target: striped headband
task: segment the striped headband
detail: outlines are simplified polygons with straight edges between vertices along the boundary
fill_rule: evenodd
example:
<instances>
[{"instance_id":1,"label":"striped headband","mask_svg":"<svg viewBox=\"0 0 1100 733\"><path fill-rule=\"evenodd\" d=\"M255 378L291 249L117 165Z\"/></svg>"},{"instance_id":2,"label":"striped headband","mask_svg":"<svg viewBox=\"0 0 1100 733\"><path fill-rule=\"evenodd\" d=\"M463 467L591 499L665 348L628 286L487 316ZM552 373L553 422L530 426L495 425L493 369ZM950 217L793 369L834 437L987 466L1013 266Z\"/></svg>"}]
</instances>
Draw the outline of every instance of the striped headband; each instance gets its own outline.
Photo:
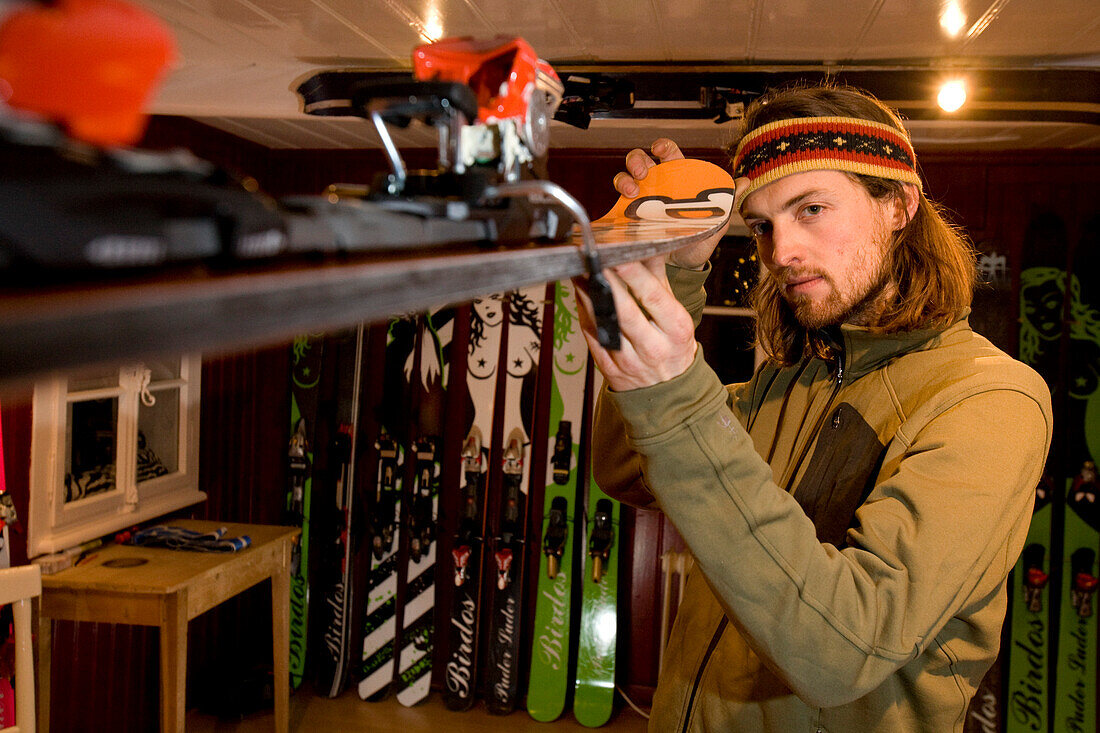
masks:
<instances>
[{"instance_id":1,"label":"striped headband","mask_svg":"<svg viewBox=\"0 0 1100 733\"><path fill-rule=\"evenodd\" d=\"M907 134L888 125L864 119L844 117L804 117L781 120L761 126L747 134L737 145L733 166L735 178L749 178L749 185L737 188L735 206L739 210L744 199L751 193L787 175L814 170L837 170L911 183L921 188L914 151Z\"/></svg>"}]
</instances>

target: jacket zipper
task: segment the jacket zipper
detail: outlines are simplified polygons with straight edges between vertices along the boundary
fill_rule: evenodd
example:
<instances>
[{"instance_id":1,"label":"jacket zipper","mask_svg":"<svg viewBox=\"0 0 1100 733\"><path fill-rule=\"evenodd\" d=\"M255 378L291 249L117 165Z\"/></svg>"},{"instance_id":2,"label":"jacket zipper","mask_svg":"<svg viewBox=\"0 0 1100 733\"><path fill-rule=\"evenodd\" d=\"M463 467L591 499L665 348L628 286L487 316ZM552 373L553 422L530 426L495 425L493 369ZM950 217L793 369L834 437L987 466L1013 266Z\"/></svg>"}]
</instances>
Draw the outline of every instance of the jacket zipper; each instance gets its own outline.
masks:
<instances>
[{"instance_id":1,"label":"jacket zipper","mask_svg":"<svg viewBox=\"0 0 1100 733\"><path fill-rule=\"evenodd\" d=\"M724 613L711 639L703 658L698 667L689 697L687 707L687 711L681 733L687 733L694 709L694 702L701 684L702 677L723 633L729 622L728 618ZM842 353L837 363L837 372L833 389L825 408L819 416L812 435L816 435L820 431L836 397L842 387L844 378L844 358ZM804 446L797 462L793 465L797 467L801 464L813 441L810 439ZM793 480L793 473L787 483ZM788 485L787 490L791 491Z\"/></svg>"},{"instance_id":2,"label":"jacket zipper","mask_svg":"<svg viewBox=\"0 0 1100 733\"><path fill-rule=\"evenodd\" d=\"M787 476L783 487L789 494L792 490L792 484L799 468L805 460L811 446L814 442L813 437L819 434L838 394L843 384L845 374L844 367L844 359L843 354L839 357L837 364L837 371L832 391L825 406L819 415L813 429L804 445L796 461L790 464L789 468L790 472Z\"/></svg>"},{"instance_id":3,"label":"jacket zipper","mask_svg":"<svg viewBox=\"0 0 1100 733\"><path fill-rule=\"evenodd\" d=\"M722 635L729 621L728 617L723 614L719 624L711 639L697 672L688 701L687 710L682 729L682 733L687 733L689 724L692 717L694 705L694 701L701 683L702 677L710 658L713 654Z\"/></svg>"}]
</instances>

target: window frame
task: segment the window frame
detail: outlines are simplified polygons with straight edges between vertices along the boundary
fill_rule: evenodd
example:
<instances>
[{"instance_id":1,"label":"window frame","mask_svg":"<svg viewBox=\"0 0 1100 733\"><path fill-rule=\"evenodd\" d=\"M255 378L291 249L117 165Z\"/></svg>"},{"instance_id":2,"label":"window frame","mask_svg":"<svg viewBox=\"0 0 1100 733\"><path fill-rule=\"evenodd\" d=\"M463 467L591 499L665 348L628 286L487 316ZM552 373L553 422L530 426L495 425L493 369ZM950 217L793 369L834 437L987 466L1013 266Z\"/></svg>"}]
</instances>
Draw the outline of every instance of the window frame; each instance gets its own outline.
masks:
<instances>
[{"instance_id":1,"label":"window frame","mask_svg":"<svg viewBox=\"0 0 1100 733\"><path fill-rule=\"evenodd\" d=\"M202 501L207 497L199 488L199 417L201 386L201 355L194 353L180 356L178 377L153 381L142 380L148 367L140 361L119 366L117 384L69 392L69 374L55 373L35 384L32 402L32 426L28 536L28 557L57 552ZM65 475L69 404L103 398L117 398L114 489L69 502L65 502ZM141 395L144 390L156 396L178 390L179 396L177 423L177 471L137 483L137 453Z\"/></svg>"}]
</instances>

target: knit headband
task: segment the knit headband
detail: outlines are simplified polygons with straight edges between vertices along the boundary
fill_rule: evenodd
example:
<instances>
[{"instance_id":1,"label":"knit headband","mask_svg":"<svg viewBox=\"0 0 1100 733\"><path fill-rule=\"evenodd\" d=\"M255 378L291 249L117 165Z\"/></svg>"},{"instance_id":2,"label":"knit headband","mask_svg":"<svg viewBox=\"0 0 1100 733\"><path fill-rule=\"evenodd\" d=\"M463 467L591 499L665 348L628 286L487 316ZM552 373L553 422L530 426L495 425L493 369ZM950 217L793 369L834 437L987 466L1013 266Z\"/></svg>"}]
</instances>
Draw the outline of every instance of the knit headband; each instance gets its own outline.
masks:
<instances>
[{"instance_id":1,"label":"knit headband","mask_svg":"<svg viewBox=\"0 0 1100 733\"><path fill-rule=\"evenodd\" d=\"M837 117L804 117L782 120L764 125L748 133L737 145L733 166L735 178L748 178L748 184L737 188L735 206L739 210L743 201L750 193L787 175L814 170L837 170L911 183L920 188L921 182L916 170L915 153L906 133L884 124L859 118Z\"/></svg>"}]
</instances>

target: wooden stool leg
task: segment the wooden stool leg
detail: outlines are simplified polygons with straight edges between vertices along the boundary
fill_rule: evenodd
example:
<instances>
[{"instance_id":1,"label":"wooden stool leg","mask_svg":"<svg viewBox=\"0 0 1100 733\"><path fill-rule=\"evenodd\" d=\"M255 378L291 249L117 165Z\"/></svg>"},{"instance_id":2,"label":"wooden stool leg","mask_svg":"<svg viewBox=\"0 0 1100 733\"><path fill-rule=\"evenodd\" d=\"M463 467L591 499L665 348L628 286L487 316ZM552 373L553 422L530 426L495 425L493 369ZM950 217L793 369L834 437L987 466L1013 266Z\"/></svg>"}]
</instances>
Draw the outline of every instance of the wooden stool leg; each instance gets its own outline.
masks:
<instances>
[{"instance_id":1,"label":"wooden stool leg","mask_svg":"<svg viewBox=\"0 0 1100 733\"><path fill-rule=\"evenodd\" d=\"M289 594L290 580L287 566L283 564L272 576L272 618L275 727L276 733L287 733L289 719L289 609L290 598Z\"/></svg>"},{"instance_id":2,"label":"wooden stool leg","mask_svg":"<svg viewBox=\"0 0 1100 733\"><path fill-rule=\"evenodd\" d=\"M160 631L161 711L161 732L166 733L174 732L185 733L186 694L187 634L186 591L169 595L164 600L164 615Z\"/></svg>"},{"instance_id":3,"label":"wooden stool leg","mask_svg":"<svg viewBox=\"0 0 1100 733\"><path fill-rule=\"evenodd\" d=\"M37 730L44 733L49 731L52 641L53 619L38 613L36 646L37 650L37 722Z\"/></svg>"},{"instance_id":4,"label":"wooden stool leg","mask_svg":"<svg viewBox=\"0 0 1100 733\"><path fill-rule=\"evenodd\" d=\"M16 724L22 731L35 731L35 716L34 703L35 699L33 653L31 638L31 625L32 621L31 600L25 598L11 603L16 644L15 661L17 686L15 691L16 703Z\"/></svg>"}]
</instances>

